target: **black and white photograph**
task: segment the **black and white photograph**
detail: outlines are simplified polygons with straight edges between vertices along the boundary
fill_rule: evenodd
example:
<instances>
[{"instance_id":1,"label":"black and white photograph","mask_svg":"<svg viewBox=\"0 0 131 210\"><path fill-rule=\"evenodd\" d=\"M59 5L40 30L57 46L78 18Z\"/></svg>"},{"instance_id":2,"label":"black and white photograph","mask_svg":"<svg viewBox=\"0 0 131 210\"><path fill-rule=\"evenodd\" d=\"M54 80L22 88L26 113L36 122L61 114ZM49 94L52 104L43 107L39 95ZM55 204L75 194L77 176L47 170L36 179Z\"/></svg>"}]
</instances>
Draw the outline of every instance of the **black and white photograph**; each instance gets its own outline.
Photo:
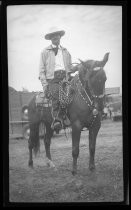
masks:
<instances>
[{"instance_id":1,"label":"black and white photograph","mask_svg":"<svg viewBox=\"0 0 131 210\"><path fill-rule=\"evenodd\" d=\"M84 203L88 204L93 203L117 203L124 201L123 151L122 90L122 5L99 5L37 4L21 5L8 5L6 9L7 21L7 46L8 68L9 123L9 143L8 147L9 155L9 203L51 203Z\"/></svg>"}]
</instances>

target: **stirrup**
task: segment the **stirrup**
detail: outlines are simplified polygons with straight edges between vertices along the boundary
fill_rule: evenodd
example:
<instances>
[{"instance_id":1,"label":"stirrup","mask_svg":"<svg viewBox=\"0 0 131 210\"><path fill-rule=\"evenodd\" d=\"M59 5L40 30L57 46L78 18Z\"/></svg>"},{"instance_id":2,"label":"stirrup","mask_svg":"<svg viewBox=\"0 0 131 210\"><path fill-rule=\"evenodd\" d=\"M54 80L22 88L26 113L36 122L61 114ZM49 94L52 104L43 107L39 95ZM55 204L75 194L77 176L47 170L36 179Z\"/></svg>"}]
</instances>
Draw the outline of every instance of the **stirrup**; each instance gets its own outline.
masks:
<instances>
[{"instance_id":1,"label":"stirrup","mask_svg":"<svg viewBox=\"0 0 131 210\"><path fill-rule=\"evenodd\" d=\"M54 119L51 125L51 127L54 131L55 128L59 128L63 129L63 125L62 120L60 120Z\"/></svg>"}]
</instances>

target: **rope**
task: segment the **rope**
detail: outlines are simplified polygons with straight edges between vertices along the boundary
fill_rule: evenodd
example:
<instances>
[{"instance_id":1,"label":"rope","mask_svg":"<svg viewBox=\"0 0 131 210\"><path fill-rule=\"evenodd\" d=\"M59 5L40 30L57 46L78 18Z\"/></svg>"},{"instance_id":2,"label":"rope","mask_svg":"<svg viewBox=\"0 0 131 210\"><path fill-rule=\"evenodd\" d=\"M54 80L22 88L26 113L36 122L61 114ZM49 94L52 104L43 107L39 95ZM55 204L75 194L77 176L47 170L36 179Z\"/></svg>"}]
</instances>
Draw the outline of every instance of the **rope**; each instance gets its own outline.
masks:
<instances>
[{"instance_id":1,"label":"rope","mask_svg":"<svg viewBox=\"0 0 131 210\"><path fill-rule=\"evenodd\" d=\"M71 83L70 85L69 82L63 82L63 81L59 83L59 97L60 107L64 109L67 108L68 105L72 102L73 98L71 93L70 92ZM65 88L63 88L63 83L65 86Z\"/></svg>"}]
</instances>

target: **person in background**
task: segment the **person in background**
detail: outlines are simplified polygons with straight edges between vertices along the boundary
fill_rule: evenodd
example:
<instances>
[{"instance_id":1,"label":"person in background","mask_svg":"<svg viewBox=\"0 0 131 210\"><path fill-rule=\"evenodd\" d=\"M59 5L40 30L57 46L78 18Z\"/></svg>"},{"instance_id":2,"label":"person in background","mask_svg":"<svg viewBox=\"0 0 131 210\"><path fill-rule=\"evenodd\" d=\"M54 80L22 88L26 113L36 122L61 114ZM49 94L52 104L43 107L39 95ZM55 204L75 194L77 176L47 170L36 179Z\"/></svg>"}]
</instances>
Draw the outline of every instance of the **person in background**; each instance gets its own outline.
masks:
<instances>
[{"instance_id":1,"label":"person in background","mask_svg":"<svg viewBox=\"0 0 131 210\"><path fill-rule=\"evenodd\" d=\"M108 114L108 109L107 105L105 106L103 111L104 111L105 118L107 118Z\"/></svg>"},{"instance_id":2,"label":"person in background","mask_svg":"<svg viewBox=\"0 0 131 210\"><path fill-rule=\"evenodd\" d=\"M64 79L68 80L69 74L70 72L71 74L71 67L72 61L71 56L67 49L64 47L60 45L61 37L64 36L65 32L64 30L60 30L55 27L54 27L49 30L49 32L45 35L45 39L51 41L51 45L42 50L40 57L39 74L39 78L43 87L43 90L44 94L47 90L47 86L51 92L53 97L52 100L52 109L53 121L51 126L53 130L59 123L62 127L62 120L60 116L59 115L59 82L63 80Z\"/></svg>"}]
</instances>

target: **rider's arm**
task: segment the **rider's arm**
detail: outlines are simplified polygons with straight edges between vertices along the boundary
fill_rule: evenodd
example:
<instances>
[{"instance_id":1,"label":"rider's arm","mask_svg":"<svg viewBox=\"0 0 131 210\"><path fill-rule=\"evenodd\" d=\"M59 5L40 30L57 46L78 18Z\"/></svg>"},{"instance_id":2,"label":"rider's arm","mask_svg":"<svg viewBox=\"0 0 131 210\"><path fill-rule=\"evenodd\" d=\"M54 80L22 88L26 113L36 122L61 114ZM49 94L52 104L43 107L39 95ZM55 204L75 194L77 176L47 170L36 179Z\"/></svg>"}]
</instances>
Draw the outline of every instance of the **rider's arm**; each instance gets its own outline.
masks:
<instances>
[{"instance_id":1,"label":"rider's arm","mask_svg":"<svg viewBox=\"0 0 131 210\"><path fill-rule=\"evenodd\" d=\"M45 56L43 52L42 52L40 56L39 71L39 78L43 87L44 90L47 85L46 76L46 71L45 60Z\"/></svg>"}]
</instances>

